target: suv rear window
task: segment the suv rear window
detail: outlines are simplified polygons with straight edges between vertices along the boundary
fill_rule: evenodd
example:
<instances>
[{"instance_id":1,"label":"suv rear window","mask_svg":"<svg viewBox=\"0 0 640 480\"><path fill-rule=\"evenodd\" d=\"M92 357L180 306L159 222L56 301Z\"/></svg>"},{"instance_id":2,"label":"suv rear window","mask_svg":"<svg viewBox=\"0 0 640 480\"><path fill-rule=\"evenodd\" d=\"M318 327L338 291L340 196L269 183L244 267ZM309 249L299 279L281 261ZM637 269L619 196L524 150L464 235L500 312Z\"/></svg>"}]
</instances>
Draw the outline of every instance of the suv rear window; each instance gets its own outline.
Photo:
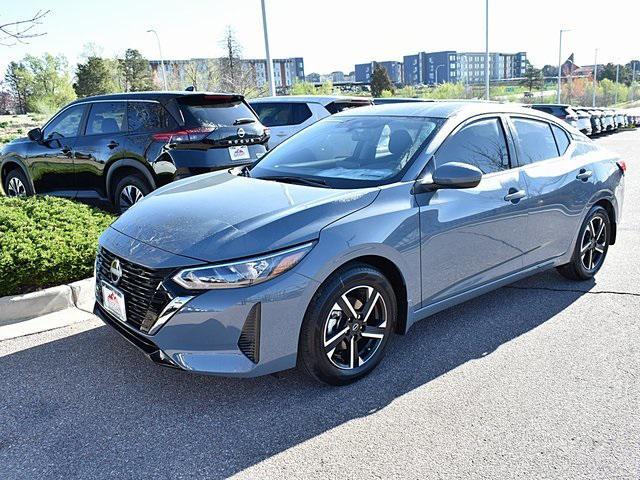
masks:
<instances>
[{"instance_id":1,"label":"suv rear window","mask_svg":"<svg viewBox=\"0 0 640 480\"><path fill-rule=\"evenodd\" d=\"M252 106L258 115L263 125L269 127L295 125L299 125L311 117L312 113L306 103L294 102L279 102L261 103L254 103Z\"/></svg>"},{"instance_id":2,"label":"suv rear window","mask_svg":"<svg viewBox=\"0 0 640 480\"><path fill-rule=\"evenodd\" d=\"M202 95L204 96L189 96L176 99L185 121L186 127L202 127L233 126L237 120L244 119L252 119L257 120L255 115L248 105L242 100L236 97L226 96Z\"/></svg>"}]
</instances>

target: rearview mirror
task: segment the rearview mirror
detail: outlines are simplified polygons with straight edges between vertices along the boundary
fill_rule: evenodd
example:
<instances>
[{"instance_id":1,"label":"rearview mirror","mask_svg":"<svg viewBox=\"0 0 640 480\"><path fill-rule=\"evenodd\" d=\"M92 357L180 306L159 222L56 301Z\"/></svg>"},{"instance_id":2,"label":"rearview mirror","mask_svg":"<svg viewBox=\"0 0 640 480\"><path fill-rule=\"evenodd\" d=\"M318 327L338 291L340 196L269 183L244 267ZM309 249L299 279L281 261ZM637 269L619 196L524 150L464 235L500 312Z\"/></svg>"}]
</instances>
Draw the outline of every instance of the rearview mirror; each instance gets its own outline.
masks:
<instances>
[{"instance_id":1,"label":"rearview mirror","mask_svg":"<svg viewBox=\"0 0 640 480\"><path fill-rule=\"evenodd\" d=\"M43 138L43 134L41 129L39 128L35 128L29 131L28 132L28 138L32 141L40 142Z\"/></svg>"},{"instance_id":2,"label":"rearview mirror","mask_svg":"<svg viewBox=\"0 0 640 480\"><path fill-rule=\"evenodd\" d=\"M480 182L482 178L482 173L476 166L458 162L448 162L436 168L431 177L425 177L419 183L419 192L433 191L439 189L464 189L476 187Z\"/></svg>"}]
</instances>

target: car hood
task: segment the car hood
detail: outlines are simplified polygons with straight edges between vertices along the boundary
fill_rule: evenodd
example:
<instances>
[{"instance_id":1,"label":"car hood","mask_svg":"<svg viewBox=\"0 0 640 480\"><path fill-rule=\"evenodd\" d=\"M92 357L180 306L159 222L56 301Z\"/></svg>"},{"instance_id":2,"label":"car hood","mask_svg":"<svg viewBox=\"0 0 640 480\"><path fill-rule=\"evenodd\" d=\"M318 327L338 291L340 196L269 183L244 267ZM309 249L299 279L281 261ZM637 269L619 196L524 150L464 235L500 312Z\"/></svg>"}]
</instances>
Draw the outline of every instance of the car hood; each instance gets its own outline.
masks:
<instances>
[{"instance_id":1,"label":"car hood","mask_svg":"<svg viewBox=\"0 0 640 480\"><path fill-rule=\"evenodd\" d=\"M316 239L321 229L338 219L370 204L378 194L377 188L347 190L311 187L237 176L226 172L194 177L170 184L158 190L128 211L112 224L111 228L148 245L176 254L208 262L235 259L263 253Z\"/></svg>"}]
</instances>

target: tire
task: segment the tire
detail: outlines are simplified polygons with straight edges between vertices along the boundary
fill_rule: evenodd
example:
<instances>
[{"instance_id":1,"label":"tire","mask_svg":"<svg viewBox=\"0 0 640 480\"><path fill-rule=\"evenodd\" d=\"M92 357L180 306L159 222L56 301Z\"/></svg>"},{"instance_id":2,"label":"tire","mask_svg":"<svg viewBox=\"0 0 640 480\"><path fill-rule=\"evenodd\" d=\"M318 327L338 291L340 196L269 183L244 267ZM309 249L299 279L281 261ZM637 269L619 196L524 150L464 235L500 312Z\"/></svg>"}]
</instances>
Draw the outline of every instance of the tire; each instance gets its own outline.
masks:
<instances>
[{"instance_id":1,"label":"tire","mask_svg":"<svg viewBox=\"0 0 640 480\"><path fill-rule=\"evenodd\" d=\"M151 189L146 181L141 175L133 174L124 177L118 181L113 193L113 202L116 213L121 214L125 212L143 198L150 193Z\"/></svg>"},{"instance_id":2,"label":"tire","mask_svg":"<svg viewBox=\"0 0 640 480\"><path fill-rule=\"evenodd\" d=\"M347 385L367 375L379 364L384 355L386 346L395 329L397 317L397 301L393 288L381 271L364 264L356 264L337 271L323 283L307 308L301 331L298 354L298 365L316 380L333 385ZM348 302L344 302L343 295Z\"/></svg>"},{"instance_id":3,"label":"tire","mask_svg":"<svg viewBox=\"0 0 640 480\"><path fill-rule=\"evenodd\" d=\"M26 196L30 196L34 194L33 190L26 176L21 170L16 168L8 173L3 186L5 194L11 197Z\"/></svg>"},{"instance_id":4,"label":"tire","mask_svg":"<svg viewBox=\"0 0 640 480\"><path fill-rule=\"evenodd\" d=\"M606 210L600 206L594 206L587 215L580 230L574 251L570 262L557 268L560 274L571 280L580 281L588 280L594 277L602 266L607 255L611 234L611 224L609 216Z\"/></svg>"}]
</instances>

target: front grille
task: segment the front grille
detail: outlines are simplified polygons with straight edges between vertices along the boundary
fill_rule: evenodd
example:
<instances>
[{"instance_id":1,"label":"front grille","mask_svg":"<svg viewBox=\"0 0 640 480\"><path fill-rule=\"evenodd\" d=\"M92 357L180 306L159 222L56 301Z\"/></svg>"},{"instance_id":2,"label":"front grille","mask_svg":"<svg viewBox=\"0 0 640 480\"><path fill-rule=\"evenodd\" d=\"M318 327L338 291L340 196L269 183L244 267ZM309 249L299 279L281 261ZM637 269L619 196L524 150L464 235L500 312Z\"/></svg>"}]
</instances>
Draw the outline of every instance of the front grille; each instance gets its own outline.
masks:
<instances>
[{"instance_id":1,"label":"front grille","mask_svg":"<svg viewBox=\"0 0 640 480\"><path fill-rule=\"evenodd\" d=\"M139 330L147 332L151 327L164 307L170 302L169 293L160 285L171 270L154 270L133 263L116 256L103 248L99 248L96 264L96 294L99 302L102 303L102 290L99 283L103 280L122 291L125 297L127 323ZM122 276L117 285L113 284L109 272L112 261L117 258L121 262Z\"/></svg>"}]
</instances>

